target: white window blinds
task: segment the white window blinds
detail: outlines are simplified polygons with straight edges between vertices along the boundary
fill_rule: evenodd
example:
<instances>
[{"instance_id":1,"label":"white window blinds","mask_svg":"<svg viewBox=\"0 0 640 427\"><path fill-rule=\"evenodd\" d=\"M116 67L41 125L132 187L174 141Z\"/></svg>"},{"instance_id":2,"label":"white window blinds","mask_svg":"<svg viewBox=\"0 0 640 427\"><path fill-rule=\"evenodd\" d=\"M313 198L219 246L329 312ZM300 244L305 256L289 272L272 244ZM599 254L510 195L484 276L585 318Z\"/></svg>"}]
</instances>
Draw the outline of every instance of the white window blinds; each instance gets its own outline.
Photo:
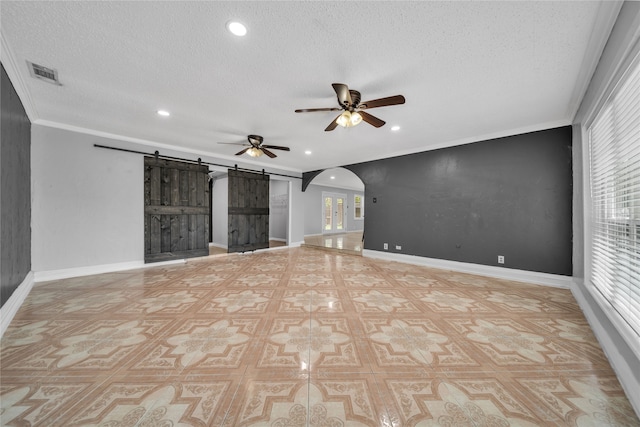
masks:
<instances>
[{"instance_id":1,"label":"white window blinds","mask_svg":"<svg viewBox=\"0 0 640 427\"><path fill-rule=\"evenodd\" d=\"M590 144L590 177L592 210L591 243L592 268L591 281L594 286L636 336L640 336L640 58L636 58L588 129Z\"/></svg>"}]
</instances>

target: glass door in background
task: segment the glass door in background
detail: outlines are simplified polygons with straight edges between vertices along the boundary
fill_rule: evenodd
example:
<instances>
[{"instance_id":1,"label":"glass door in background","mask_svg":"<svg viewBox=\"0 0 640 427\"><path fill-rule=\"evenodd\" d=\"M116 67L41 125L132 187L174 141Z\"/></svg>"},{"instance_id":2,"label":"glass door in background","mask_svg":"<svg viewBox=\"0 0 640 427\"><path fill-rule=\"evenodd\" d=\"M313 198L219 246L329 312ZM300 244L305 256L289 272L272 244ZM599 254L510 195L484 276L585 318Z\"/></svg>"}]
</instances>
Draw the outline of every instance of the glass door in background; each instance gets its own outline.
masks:
<instances>
[{"instance_id":1,"label":"glass door in background","mask_svg":"<svg viewBox=\"0 0 640 427\"><path fill-rule=\"evenodd\" d=\"M346 231L346 194L330 193L323 192L323 216L322 233L341 233Z\"/></svg>"}]
</instances>

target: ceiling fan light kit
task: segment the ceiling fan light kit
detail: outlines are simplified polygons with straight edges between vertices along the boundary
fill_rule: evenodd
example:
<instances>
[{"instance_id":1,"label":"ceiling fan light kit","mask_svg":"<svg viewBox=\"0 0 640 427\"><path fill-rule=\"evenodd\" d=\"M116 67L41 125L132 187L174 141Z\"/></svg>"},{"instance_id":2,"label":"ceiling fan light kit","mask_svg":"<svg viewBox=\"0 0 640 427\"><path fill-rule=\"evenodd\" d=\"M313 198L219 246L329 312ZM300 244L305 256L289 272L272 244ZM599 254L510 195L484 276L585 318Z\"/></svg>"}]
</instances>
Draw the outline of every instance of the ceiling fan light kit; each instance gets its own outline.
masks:
<instances>
[{"instance_id":1,"label":"ceiling fan light kit","mask_svg":"<svg viewBox=\"0 0 640 427\"><path fill-rule=\"evenodd\" d=\"M343 127L352 127L357 125L362 122L362 115L357 112L352 113L349 111L344 111L336 120L337 124Z\"/></svg>"},{"instance_id":2,"label":"ceiling fan light kit","mask_svg":"<svg viewBox=\"0 0 640 427\"><path fill-rule=\"evenodd\" d=\"M252 147L245 152L250 156L253 157L258 157L262 156L263 152L260 148Z\"/></svg>"}]
</instances>

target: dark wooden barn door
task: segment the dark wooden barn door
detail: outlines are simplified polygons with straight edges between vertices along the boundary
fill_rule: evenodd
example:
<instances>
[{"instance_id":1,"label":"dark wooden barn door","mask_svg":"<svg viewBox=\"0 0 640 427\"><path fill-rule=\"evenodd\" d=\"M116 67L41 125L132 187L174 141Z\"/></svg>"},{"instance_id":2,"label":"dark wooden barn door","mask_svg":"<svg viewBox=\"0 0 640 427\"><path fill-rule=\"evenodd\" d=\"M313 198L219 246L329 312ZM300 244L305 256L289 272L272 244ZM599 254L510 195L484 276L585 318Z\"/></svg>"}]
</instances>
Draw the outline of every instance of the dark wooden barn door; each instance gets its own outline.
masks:
<instances>
[{"instance_id":1,"label":"dark wooden barn door","mask_svg":"<svg viewBox=\"0 0 640 427\"><path fill-rule=\"evenodd\" d=\"M228 174L229 181L228 196L228 223L229 227L228 242L228 252L245 252L269 247L269 175L246 172L229 169Z\"/></svg>"},{"instance_id":2,"label":"dark wooden barn door","mask_svg":"<svg viewBox=\"0 0 640 427\"><path fill-rule=\"evenodd\" d=\"M208 178L208 166L145 157L144 183L145 247L145 262L154 262L208 255L210 201Z\"/></svg>"}]
</instances>

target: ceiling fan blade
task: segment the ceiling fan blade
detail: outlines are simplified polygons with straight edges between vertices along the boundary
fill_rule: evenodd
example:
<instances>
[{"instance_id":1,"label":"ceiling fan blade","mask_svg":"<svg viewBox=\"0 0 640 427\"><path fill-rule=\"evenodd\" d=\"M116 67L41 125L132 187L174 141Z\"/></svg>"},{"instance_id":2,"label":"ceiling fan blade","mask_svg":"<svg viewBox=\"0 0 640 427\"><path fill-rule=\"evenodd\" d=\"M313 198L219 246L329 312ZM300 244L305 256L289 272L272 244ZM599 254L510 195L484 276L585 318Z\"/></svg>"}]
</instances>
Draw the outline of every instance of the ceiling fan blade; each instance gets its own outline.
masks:
<instances>
[{"instance_id":1,"label":"ceiling fan blade","mask_svg":"<svg viewBox=\"0 0 640 427\"><path fill-rule=\"evenodd\" d=\"M241 155L245 153L245 152L251 148L252 147L248 147L235 154L236 155Z\"/></svg>"},{"instance_id":2,"label":"ceiling fan blade","mask_svg":"<svg viewBox=\"0 0 640 427\"><path fill-rule=\"evenodd\" d=\"M248 145L248 144L240 142L218 142L218 144L233 145L239 145L244 146Z\"/></svg>"},{"instance_id":3,"label":"ceiling fan blade","mask_svg":"<svg viewBox=\"0 0 640 427\"><path fill-rule=\"evenodd\" d=\"M295 110L296 113L311 112L333 111L339 111L343 109L339 108L312 108L310 109L299 109Z\"/></svg>"},{"instance_id":4,"label":"ceiling fan blade","mask_svg":"<svg viewBox=\"0 0 640 427\"><path fill-rule=\"evenodd\" d=\"M363 121L364 121L372 125L377 128L383 126L386 122L374 116L363 111L358 111L358 112L362 117Z\"/></svg>"},{"instance_id":5,"label":"ceiling fan blade","mask_svg":"<svg viewBox=\"0 0 640 427\"><path fill-rule=\"evenodd\" d=\"M338 101L341 106L352 106L352 101L349 89L347 85L339 83L333 83L332 85L337 95Z\"/></svg>"},{"instance_id":6,"label":"ceiling fan blade","mask_svg":"<svg viewBox=\"0 0 640 427\"><path fill-rule=\"evenodd\" d=\"M332 131L338 126L337 122L337 118L341 116L339 116L331 122L325 129L325 131Z\"/></svg>"},{"instance_id":7,"label":"ceiling fan blade","mask_svg":"<svg viewBox=\"0 0 640 427\"><path fill-rule=\"evenodd\" d=\"M373 100L361 103L359 107L361 109L367 109L386 106L404 104L405 100L404 96L400 95L388 97Z\"/></svg>"},{"instance_id":8,"label":"ceiling fan blade","mask_svg":"<svg viewBox=\"0 0 640 427\"><path fill-rule=\"evenodd\" d=\"M281 150L288 151L290 151L290 149L291 148L282 146L266 145L261 145L260 148L264 149L264 148Z\"/></svg>"},{"instance_id":9,"label":"ceiling fan blade","mask_svg":"<svg viewBox=\"0 0 640 427\"><path fill-rule=\"evenodd\" d=\"M277 157L277 155L267 149L263 147L258 148L263 151L268 157L273 158Z\"/></svg>"}]
</instances>

